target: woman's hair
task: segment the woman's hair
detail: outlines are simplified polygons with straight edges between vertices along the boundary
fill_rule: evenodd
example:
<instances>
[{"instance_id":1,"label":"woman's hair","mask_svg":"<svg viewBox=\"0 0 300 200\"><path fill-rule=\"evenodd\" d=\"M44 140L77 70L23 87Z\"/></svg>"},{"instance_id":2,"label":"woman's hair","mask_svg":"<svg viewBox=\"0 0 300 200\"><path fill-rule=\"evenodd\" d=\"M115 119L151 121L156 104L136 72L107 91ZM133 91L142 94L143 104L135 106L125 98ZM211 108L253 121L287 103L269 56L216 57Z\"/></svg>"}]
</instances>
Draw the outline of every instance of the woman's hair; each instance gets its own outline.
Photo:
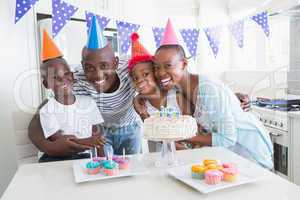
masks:
<instances>
[{"instance_id":1,"label":"woman's hair","mask_svg":"<svg viewBox=\"0 0 300 200\"><path fill-rule=\"evenodd\" d=\"M158 48L155 53L155 54L159 52L160 50L165 49L172 49L176 50L179 55L180 55L181 59L190 59L188 58L187 58L184 50L182 46L181 45L177 45L176 44L172 45L163 45Z\"/></svg>"}]
</instances>

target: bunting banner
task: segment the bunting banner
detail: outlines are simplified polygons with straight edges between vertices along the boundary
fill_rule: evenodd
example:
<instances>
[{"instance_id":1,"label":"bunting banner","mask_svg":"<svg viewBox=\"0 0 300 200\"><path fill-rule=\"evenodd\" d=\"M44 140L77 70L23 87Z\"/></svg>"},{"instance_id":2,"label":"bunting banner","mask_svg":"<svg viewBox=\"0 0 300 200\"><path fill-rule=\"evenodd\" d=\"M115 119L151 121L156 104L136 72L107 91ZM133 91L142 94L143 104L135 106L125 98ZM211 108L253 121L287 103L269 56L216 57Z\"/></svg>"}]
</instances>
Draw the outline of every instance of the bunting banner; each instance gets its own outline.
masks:
<instances>
[{"instance_id":1,"label":"bunting banner","mask_svg":"<svg viewBox=\"0 0 300 200\"><path fill-rule=\"evenodd\" d=\"M39 0L16 0L15 18L15 24L32 8Z\"/></svg>"},{"instance_id":2,"label":"bunting banner","mask_svg":"<svg viewBox=\"0 0 300 200\"><path fill-rule=\"evenodd\" d=\"M126 54L131 44L130 35L144 25L130 23L125 21L121 21L87 11L85 11L85 15L87 24L87 32L90 29L92 16L96 15L99 26L103 31L106 28L111 20L116 21L119 43L120 43L120 54ZM211 27L207 27L203 29L205 33L214 56L216 58L219 52L221 32L223 27L227 26L229 32L231 33L239 48L244 48L244 27L245 19L240 20L230 24ZM52 34L53 38L58 34L71 18L78 10L78 8L62 0L52 0ZM179 30L187 49L192 57L196 58L200 30L196 28L179 29ZM15 18L14 19L15 24L40 0L16 0ZM264 11L246 19L254 20L260 27L268 38L270 34L270 29L268 19L268 12ZM164 28L152 26L151 28L153 33L156 48L159 48L164 32Z\"/></svg>"},{"instance_id":3,"label":"bunting banner","mask_svg":"<svg viewBox=\"0 0 300 200\"><path fill-rule=\"evenodd\" d=\"M182 37L191 56L195 58L197 53L197 49L199 34L199 29L181 29L180 32Z\"/></svg>"},{"instance_id":4,"label":"bunting banner","mask_svg":"<svg viewBox=\"0 0 300 200\"><path fill-rule=\"evenodd\" d=\"M78 8L61 0L52 0L52 34L53 38L54 38L76 12L78 9Z\"/></svg>"},{"instance_id":5,"label":"bunting banner","mask_svg":"<svg viewBox=\"0 0 300 200\"><path fill-rule=\"evenodd\" d=\"M86 20L87 24L87 31L89 34L89 30L91 25L92 17L95 15L97 19L99 26L102 29L100 30L105 30L106 27L110 21L110 18L105 17L103 16L97 15L91 12L85 11Z\"/></svg>"},{"instance_id":6,"label":"bunting banner","mask_svg":"<svg viewBox=\"0 0 300 200\"><path fill-rule=\"evenodd\" d=\"M219 51L220 39L222 28L222 26L215 26L217 27L205 28L204 31L205 33L209 42L209 44L213 52L215 59L217 56Z\"/></svg>"},{"instance_id":7,"label":"bunting banner","mask_svg":"<svg viewBox=\"0 0 300 200\"><path fill-rule=\"evenodd\" d=\"M236 41L239 47L242 48L243 48L244 44L244 20L240 20L236 22L232 22L234 23L228 25L228 28L231 33Z\"/></svg>"},{"instance_id":8,"label":"bunting banner","mask_svg":"<svg viewBox=\"0 0 300 200\"><path fill-rule=\"evenodd\" d=\"M264 12L260 13L256 15L251 17L251 19L255 21L262 29L267 37L269 37L270 32L269 28L268 19L268 14L267 12Z\"/></svg>"},{"instance_id":9,"label":"bunting banner","mask_svg":"<svg viewBox=\"0 0 300 200\"><path fill-rule=\"evenodd\" d=\"M116 21L118 34L119 36L120 45L121 49L121 53L126 54L131 44L131 42L130 37L133 32L137 32L137 31L140 27L140 25L121 21Z\"/></svg>"},{"instance_id":10,"label":"bunting banner","mask_svg":"<svg viewBox=\"0 0 300 200\"><path fill-rule=\"evenodd\" d=\"M156 46L157 49L160 45L161 40L163 36L164 30L164 28L156 27L152 27L152 29L153 33Z\"/></svg>"}]
</instances>

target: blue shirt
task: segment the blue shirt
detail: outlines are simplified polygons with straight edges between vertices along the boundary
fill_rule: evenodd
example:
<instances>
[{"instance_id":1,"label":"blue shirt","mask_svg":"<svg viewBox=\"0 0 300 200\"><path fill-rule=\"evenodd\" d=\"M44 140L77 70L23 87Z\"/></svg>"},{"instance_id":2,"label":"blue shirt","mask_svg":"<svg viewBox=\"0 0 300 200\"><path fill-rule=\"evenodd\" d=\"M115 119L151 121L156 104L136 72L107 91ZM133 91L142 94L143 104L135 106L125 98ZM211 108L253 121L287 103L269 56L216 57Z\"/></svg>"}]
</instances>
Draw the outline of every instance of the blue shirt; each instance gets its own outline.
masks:
<instances>
[{"instance_id":1,"label":"blue shirt","mask_svg":"<svg viewBox=\"0 0 300 200\"><path fill-rule=\"evenodd\" d=\"M212 146L222 146L234 151L238 154L256 162L264 167L271 169L273 168L273 163L272 159L273 151L273 147L270 136L262 124L254 115L248 112L244 112L240 107L240 103L236 96L228 87L221 83L212 80L204 76L199 76L199 86L197 99L197 103L194 115L198 123L202 125L212 136Z\"/></svg>"}]
</instances>

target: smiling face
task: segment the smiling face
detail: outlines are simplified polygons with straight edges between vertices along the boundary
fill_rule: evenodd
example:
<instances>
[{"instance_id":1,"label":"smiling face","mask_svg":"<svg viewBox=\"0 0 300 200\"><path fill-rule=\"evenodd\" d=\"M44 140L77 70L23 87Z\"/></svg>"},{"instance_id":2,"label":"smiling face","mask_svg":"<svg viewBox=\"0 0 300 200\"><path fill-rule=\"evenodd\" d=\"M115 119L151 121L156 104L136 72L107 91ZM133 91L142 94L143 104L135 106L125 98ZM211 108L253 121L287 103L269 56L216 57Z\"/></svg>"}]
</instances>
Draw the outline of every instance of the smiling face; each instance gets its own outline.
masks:
<instances>
[{"instance_id":1,"label":"smiling face","mask_svg":"<svg viewBox=\"0 0 300 200\"><path fill-rule=\"evenodd\" d=\"M130 74L135 88L140 94L147 95L153 94L155 93L157 88L156 81L154 75L153 67L152 62L141 62L136 64L135 65Z\"/></svg>"},{"instance_id":2,"label":"smiling face","mask_svg":"<svg viewBox=\"0 0 300 200\"><path fill-rule=\"evenodd\" d=\"M56 59L52 59L48 61L43 64L42 69L43 70L45 71L43 83L46 88L51 89L52 89L56 97L61 96L65 96L72 95L73 83L74 82L73 73L71 72L69 67L64 59L58 58Z\"/></svg>"},{"instance_id":3,"label":"smiling face","mask_svg":"<svg viewBox=\"0 0 300 200\"><path fill-rule=\"evenodd\" d=\"M169 91L170 90L179 83L182 78L183 74L184 76L184 71L186 70L187 62L183 55L182 56L178 49L174 48L160 48L156 53L154 59L154 70L156 79L158 80L160 85L162 86L163 90Z\"/></svg>"},{"instance_id":4,"label":"smiling face","mask_svg":"<svg viewBox=\"0 0 300 200\"><path fill-rule=\"evenodd\" d=\"M90 50L85 48L83 49L82 62L83 67L87 81L99 92L109 92L116 86L118 82L118 78L115 70L117 69L118 63L118 59L114 54L114 53L112 49L109 45L102 49L92 50Z\"/></svg>"}]
</instances>

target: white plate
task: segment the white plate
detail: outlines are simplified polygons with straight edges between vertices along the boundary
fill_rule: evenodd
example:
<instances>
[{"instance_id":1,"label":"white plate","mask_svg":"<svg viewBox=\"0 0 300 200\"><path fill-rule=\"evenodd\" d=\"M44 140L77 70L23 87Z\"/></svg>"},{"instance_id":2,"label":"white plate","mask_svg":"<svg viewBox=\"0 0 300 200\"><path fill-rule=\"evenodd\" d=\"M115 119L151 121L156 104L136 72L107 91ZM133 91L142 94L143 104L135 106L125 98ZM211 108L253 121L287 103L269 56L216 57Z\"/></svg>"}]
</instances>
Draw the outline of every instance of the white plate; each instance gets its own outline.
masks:
<instances>
[{"instance_id":1,"label":"white plate","mask_svg":"<svg viewBox=\"0 0 300 200\"><path fill-rule=\"evenodd\" d=\"M212 185L206 184L204 180L194 179L191 176L191 165L184 165L186 166L182 166L171 168L167 170L168 174L188 185L202 193L208 193L228 188L241 185L248 183L254 182L260 179L258 174L253 174L253 170L252 173L247 173L246 170L240 169L238 170L240 171L238 179L234 182L231 183L222 181L221 183L214 185Z\"/></svg>"},{"instance_id":2,"label":"white plate","mask_svg":"<svg viewBox=\"0 0 300 200\"><path fill-rule=\"evenodd\" d=\"M129 168L124 170L119 170L118 174L117 174L113 176L106 176L106 175L102 173L95 175L90 175L86 173L86 167L85 169L86 164L89 160L90 159L77 160L73 161L73 171L75 179L75 182L78 183L90 181L101 180L116 178L130 176L143 175L149 173L148 169L147 169L143 163L136 158L135 157L131 157L130 164Z\"/></svg>"}]
</instances>

